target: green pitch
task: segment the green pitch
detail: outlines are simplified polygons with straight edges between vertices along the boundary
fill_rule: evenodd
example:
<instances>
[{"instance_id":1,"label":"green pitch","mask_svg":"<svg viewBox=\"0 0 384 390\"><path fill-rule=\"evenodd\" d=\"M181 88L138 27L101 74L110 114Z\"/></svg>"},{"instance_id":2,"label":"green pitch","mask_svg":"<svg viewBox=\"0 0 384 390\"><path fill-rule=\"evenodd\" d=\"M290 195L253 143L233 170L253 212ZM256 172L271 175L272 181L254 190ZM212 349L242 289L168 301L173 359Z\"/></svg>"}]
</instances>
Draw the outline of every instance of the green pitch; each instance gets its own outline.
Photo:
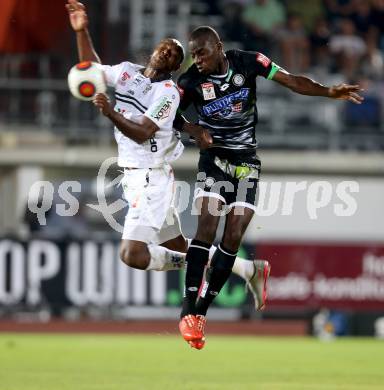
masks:
<instances>
[{"instance_id":1,"label":"green pitch","mask_svg":"<svg viewBox=\"0 0 384 390\"><path fill-rule=\"evenodd\" d=\"M332 342L323 342L308 338L216 337L208 337L206 348L201 351L191 350L179 336L141 335L134 336L106 335L32 335L0 334L0 390L115 390L136 389L165 390L181 389L185 390L212 389L309 390L332 389L359 390L384 389L384 342L371 339L345 339Z\"/></svg>"}]
</instances>

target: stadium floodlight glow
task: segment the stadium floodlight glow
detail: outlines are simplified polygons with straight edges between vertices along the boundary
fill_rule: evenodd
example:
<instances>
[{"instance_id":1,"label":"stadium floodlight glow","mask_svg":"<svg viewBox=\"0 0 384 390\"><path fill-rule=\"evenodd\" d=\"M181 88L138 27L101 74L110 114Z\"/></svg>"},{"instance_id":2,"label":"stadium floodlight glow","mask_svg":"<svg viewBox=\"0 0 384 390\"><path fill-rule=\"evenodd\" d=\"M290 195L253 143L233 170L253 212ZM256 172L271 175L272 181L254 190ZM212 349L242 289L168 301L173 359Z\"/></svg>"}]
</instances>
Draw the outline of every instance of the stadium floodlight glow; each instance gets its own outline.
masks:
<instances>
[{"instance_id":1,"label":"stadium floodlight glow","mask_svg":"<svg viewBox=\"0 0 384 390\"><path fill-rule=\"evenodd\" d=\"M107 89L104 73L100 64L90 61L86 61L75 65L70 70L68 76L68 83L69 89L73 96L78 99L88 101L92 100L97 93L105 93Z\"/></svg>"}]
</instances>

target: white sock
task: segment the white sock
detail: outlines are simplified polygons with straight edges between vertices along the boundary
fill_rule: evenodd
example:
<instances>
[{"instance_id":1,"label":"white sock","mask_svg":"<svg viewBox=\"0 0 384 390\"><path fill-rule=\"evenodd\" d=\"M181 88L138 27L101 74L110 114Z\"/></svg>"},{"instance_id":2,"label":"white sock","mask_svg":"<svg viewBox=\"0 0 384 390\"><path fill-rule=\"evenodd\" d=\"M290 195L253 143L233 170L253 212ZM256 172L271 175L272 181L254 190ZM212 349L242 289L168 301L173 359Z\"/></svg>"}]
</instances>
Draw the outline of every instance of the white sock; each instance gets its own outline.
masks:
<instances>
[{"instance_id":1,"label":"white sock","mask_svg":"<svg viewBox=\"0 0 384 390\"><path fill-rule=\"evenodd\" d=\"M166 271L175 270L179 270L185 267L185 258L186 254L168 249L160 246L151 244L147 246L151 256L150 262L146 270Z\"/></svg>"},{"instance_id":2,"label":"white sock","mask_svg":"<svg viewBox=\"0 0 384 390\"><path fill-rule=\"evenodd\" d=\"M245 280L248 281L249 278L251 278L254 272L254 268L253 263L251 260L244 259L237 256L235 260L235 262L232 269L232 272L236 274ZM210 249L209 258L210 261L217 248L216 246L212 245Z\"/></svg>"},{"instance_id":3,"label":"white sock","mask_svg":"<svg viewBox=\"0 0 384 390\"><path fill-rule=\"evenodd\" d=\"M239 258L241 257L236 257L235 262L233 266L232 271L233 272L247 281L253 276L254 272L254 268L253 261L247 259Z\"/></svg>"},{"instance_id":4,"label":"white sock","mask_svg":"<svg viewBox=\"0 0 384 390\"><path fill-rule=\"evenodd\" d=\"M185 253L176 252L158 245L149 245L148 248L151 255L151 260L146 270L166 271L177 270L185 267ZM240 257L236 257L235 262L232 268L232 272L244 279L246 281L252 277L255 270L254 269L252 260L244 259ZM217 247L214 244L209 251L209 260L211 260L213 255L216 251ZM187 237L188 249L193 239Z\"/></svg>"}]
</instances>

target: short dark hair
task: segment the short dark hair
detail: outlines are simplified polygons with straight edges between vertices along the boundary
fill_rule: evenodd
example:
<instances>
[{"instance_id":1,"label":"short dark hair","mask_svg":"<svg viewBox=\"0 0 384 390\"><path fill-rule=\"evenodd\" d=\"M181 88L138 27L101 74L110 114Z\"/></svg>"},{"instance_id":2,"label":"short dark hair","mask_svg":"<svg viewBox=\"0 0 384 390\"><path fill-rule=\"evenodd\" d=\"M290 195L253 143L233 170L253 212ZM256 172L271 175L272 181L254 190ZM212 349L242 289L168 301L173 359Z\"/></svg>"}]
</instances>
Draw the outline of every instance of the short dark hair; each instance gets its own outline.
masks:
<instances>
[{"instance_id":1,"label":"short dark hair","mask_svg":"<svg viewBox=\"0 0 384 390\"><path fill-rule=\"evenodd\" d=\"M175 44L176 46L177 51L179 56L179 65L184 61L185 55L184 49L182 45L177 39L173 38L165 38L161 41L169 41Z\"/></svg>"},{"instance_id":2,"label":"short dark hair","mask_svg":"<svg viewBox=\"0 0 384 390\"><path fill-rule=\"evenodd\" d=\"M195 28L190 35L190 40L194 40L203 37L215 43L217 43L221 41L219 34L212 27L208 26L200 26L196 28Z\"/></svg>"},{"instance_id":3,"label":"short dark hair","mask_svg":"<svg viewBox=\"0 0 384 390\"><path fill-rule=\"evenodd\" d=\"M184 61L185 55L183 46L179 44L177 44L177 48L179 56L179 64L180 64Z\"/></svg>"}]
</instances>

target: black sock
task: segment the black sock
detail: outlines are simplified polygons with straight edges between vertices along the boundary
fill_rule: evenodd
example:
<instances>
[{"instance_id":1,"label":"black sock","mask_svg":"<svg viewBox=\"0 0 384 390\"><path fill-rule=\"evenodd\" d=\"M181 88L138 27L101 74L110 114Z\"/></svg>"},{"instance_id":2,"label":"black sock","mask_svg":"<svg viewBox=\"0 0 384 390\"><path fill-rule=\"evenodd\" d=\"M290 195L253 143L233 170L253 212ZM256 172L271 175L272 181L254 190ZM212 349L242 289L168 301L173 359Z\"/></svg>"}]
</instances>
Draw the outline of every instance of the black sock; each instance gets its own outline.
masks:
<instances>
[{"instance_id":1,"label":"black sock","mask_svg":"<svg viewBox=\"0 0 384 390\"><path fill-rule=\"evenodd\" d=\"M206 278L196 304L196 314L206 315L208 308L220 291L229 277L232 271L232 268L236 258L236 253L230 251L224 248L222 244L220 244L217 249L212 258L210 266L206 273Z\"/></svg>"},{"instance_id":2,"label":"black sock","mask_svg":"<svg viewBox=\"0 0 384 390\"><path fill-rule=\"evenodd\" d=\"M209 250L212 245L195 239L191 243L186 256L186 271L183 302L182 307L181 318L188 314L196 314L196 301L198 294L198 292L202 282L204 270L209 258Z\"/></svg>"}]
</instances>

